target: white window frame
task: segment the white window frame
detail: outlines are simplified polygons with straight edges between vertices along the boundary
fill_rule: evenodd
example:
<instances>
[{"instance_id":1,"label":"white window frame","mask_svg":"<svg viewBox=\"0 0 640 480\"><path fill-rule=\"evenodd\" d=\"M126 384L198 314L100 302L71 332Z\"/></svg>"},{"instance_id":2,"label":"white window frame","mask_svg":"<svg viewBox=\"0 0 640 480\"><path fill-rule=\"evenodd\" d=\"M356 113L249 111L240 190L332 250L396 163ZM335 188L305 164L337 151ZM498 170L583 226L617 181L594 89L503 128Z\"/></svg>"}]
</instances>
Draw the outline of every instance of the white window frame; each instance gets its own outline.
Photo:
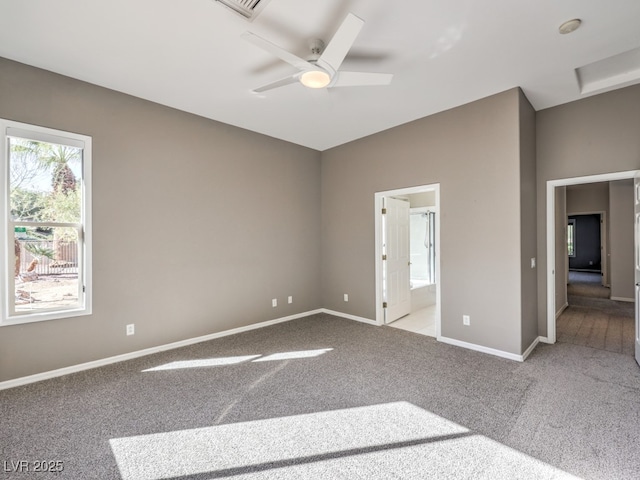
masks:
<instances>
[{"instance_id":1,"label":"white window frame","mask_svg":"<svg viewBox=\"0 0 640 480\"><path fill-rule=\"evenodd\" d=\"M91 216L91 178L92 138L84 135L37 126L12 121L0 118L0 179L2 183L2 221L0 225L0 294L1 308L0 327L4 326L51 320L88 315L92 314L92 239ZM14 303L13 278L15 254L13 246L13 234L8 227L10 223L9 148L7 140L9 136L82 148L82 192L81 245L78 277L82 282L82 295L79 299L80 306L72 308L14 313Z\"/></svg>"}]
</instances>

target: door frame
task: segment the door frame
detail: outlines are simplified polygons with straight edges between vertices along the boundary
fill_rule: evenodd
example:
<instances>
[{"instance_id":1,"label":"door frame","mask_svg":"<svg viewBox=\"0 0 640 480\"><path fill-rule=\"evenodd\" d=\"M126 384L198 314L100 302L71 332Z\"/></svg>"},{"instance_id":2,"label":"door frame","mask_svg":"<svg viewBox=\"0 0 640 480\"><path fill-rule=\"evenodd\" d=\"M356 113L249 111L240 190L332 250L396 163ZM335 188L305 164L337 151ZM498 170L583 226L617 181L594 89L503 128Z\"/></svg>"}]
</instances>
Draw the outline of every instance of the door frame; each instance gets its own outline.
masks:
<instances>
[{"instance_id":1,"label":"door frame","mask_svg":"<svg viewBox=\"0 0 640 480\"><path fill-rule=\"evenodd\" d=\"M375 255L374 260L375 264L376 302L376 325L384 325L383 290L383 275L382 242L383 237L382 228L382 206L384 197L399 196L431 191L435 192L435 205L437 213L441 211L440 204L440 183L431 184L377 192L374 195L375 242ZM438 340L441 336L441 286L440 261L440 219L441 215L437 214L435 220L435 236L436 276L436 316L435 320L436 328L436 337Z\"/></svg>"},{"instance_id":2,"label":"door frame","mask_svg":"<svg viewBox=\"0 0 640 480\"><path fill-rule=\"evenodd\" d=\"M607 287L609 286L609 268L608 248L607 235L608 229L607 222L608 220L606 211L595 211L577 212L569 213L567 210L567 218L571 216L590 215L600 215L600 236L601 258L601 272L602 276L601 281L601 285ZM569 266L567 262L567 284L568 282L568 276Z\"/></svg>"},{"instance_id":3,"label":"door frame","mask_svg":"<svg viewBox=\"0 0 640 480\"><path fill-rule=\"evenodd\" d=\"M638 365L640 365L640 235L639 231L640 225L640 171L634 177L633 181L634 203L634 273L635 313L634 324L635 328L634 337L634 357Z\"/></svg>"},{"instance_id":4,"label":"door frame","mask_svg":"<svg viewBox=\"0 0 640 480\"><path fill-rule=\"evenodd\" d=\"M556 311L555 307L556 297L556 281L555 262L556 258L555 243L556 232L555 229L555 188L564 186L573 185L606 182L628 179L633 179L640 170L627 171L592 175L554 180L547 181L546 196L546 218L547 240L546 244L547 262L546 282L547 292L547 337L540 337L543 342L552 344L556 342Z\"/></svg>"}]
</instances>

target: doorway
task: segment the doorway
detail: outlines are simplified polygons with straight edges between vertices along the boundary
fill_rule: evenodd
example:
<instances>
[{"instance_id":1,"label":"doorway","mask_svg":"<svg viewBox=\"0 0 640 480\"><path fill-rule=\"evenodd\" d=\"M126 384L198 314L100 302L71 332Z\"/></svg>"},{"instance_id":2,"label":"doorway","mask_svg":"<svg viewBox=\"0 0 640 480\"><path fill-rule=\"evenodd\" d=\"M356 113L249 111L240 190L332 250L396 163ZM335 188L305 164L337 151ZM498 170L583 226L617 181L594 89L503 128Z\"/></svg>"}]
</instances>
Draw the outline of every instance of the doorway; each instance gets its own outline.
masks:
<instances>
[{"instance_id":1,"label":"doorway","mask_svg":"<svg viewBox=\"0 0 640 480\"><path fill-rule=\"evenodd\" d=\"M547 338L543 340L549 343L555 343L557 339L557 319L563 314L569 303L560 304L563 300L558 297L558 292L562 292L562 284L568 282L569 260L566 248L571 252L571 239L566 236L572 228L566 213L566 203L564 213L557 211L562 209L561 198L558 194L564 187L602 182L612 182L633 179L637 171L628 171L615 173L551 181L547 181ZM635 335L637 344L638 329L637 302L633 303L635 298L612 298L613 302L607 299L590 299L587 305L579 305L585 308L592 308L598 301L616 303L616 301L625 301L630 303L617 305L621 308L627 306L635 313ZM637 234L630 223L627 236L633 238L627 238L628 243L637 244ZM637 289L633 283L631 276L624 284L631 282L628 287ZM614 269L611 265L611 276L618 274L619 270L614 274ZM633 206L625 204L631 212ZM607 259L607 255L602 257L603 261ZM634 198L637 203L638 198L635 194ZM563 294L568 295L566 289ZM561 335L567 333L562 330ZM632 260L631 264L638 263ZM565 316L562 321L566 320Z\"/></svg>"},{"instance_id":2,"label":"doorway","mask_svg":"<svg viewBox=\"0 0 640 480\"><path fill-rule=\"evenodd\" d=\"M569 271L591 273L596 273L602 276L602 247L601 236L602 215L598 214L569 214L567 230L569 263Z\"/></svg>"},{"instance_id":3,"label":"doorway","mask_svg":"<svg viewBox=\"0 0 640 480\"><path fill-rule=\"evenodd\" d=\"M590 213L568 213L566 234L567 238L568 261L567 284L567 299L570 306L571 300L577 296L583 297L610 298L610 291L608 287L608 278L607 265L608 251L606 239L608 232L606 220L606 211ZM571 200L572 191L568 188L566 192L567 204L575 206L576 202ZM608 198L609 184L606 182L607 202L608 207ZM583 188L596 184L586 184L579 186Z\"/></svg>"},{"instance_id":4,"label":"doorway","mask_svg":"<svg viewBox=\"0 0 640 480\"><path fill-rule=\"evenodd\" d=\"M439 184L427 185L379 192L375 193L375 258L376 280L376 322L380 325L385 324L438 338L440 333L439 230ZM392 243L397 240L398 224L395 217L398 211L403 211L406 216L408 231L405 239L408 258L402 258L408 275L402 282L402 293L399 293L397 283L399 267L395 265L397 246ZM410 296L407 314L396 306L396 300L407 294ZM405 208L391 211L388 207L405 202ZM396 318L398 314L402 316L400 320ZM418 248L422 242L422 249Z\"/></svg>"}]
</instances>

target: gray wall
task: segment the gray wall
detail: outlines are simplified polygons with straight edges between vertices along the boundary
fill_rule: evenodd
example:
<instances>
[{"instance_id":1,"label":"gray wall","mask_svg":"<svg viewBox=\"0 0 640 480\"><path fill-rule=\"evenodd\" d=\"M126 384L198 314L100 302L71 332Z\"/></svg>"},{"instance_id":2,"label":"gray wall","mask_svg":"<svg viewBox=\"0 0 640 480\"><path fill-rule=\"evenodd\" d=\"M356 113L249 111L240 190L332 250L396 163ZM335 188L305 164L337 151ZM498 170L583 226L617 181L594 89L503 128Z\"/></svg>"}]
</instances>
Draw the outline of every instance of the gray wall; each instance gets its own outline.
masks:
<instances>
[{"instance_id":1,"label":"gray wall","mask_svg":"<svg viewBox=\"0 0 640 480\"><path fill-rule=\"evenodd\" d=\"M640 164L640 92L640 84L592 97L537 112L536 119L537 143L538 263L538 318L540 335L547 335L546 314L546 182L551 180L639 169Z\"/></svg>"},{"instance_id":2,"label":"gray wall","mask_svg":"<svg viewBox=\"0 0 640 480\"><path fill-rule=\"evenodd\" d=\"M594 183L574 185L567 186L567 215L595 213L604 212L609 213L609 182Z\"/></svg>"},{"instance_id":3,"label":"gray wall","mask_svg":"<svg viewBox=\"0 0 640 480\"><path fill-rule=\"evenodd\" d=\"M322 270L323 304L327 308L371 319L375 318L374 238L374 193L382 191L440 182L440 236L442 336L517 354L521 353L521 271L523 254L521 250L520 165L520 90L514 89L323 152L322 173ZM462 326L462 314L471 315L471 326ZM349 293L349 303L343 301L343 293ZM535 298L535 291L527 293Z\"/></svg>"},{"instance_id":4,"label":"gray wall","mask_svg":"<svg viewBox=\"0 0 640 480\"><path fill-rule=\"evenodd\" d=\"M536 150L535 111L521 91L519 91L519 122L520 130L519 134L520 148L520 212L521 282L521 352L525 351L534 341L538 337L537 318L537 269L531 267L531 259L536 257L537 252L536 239Z\"/></svg>"},{"instance_id":5,"label":"gray wall","mask_svg":"<svg viewBox=\"0 0 640 480\"><path fill-rule=\"evenodd\" d=\"M116 355L320 308L320 153L31 67L0 59L0 117L90 135L93 139L93 246L94 312L92 316L0 327L0 381ZM136 335L125 337L125 324L136 323ZM271 298L279 298L279 307L271 308ZM295 303L287 305L286 296L293 295Z\"/></svg>"},{"instance_id":6,"label":"gray wall","mask_svg":"<svg viewBox=\"0 0 640 480\"><path fill-rule=\"evenodd\" d=\"M611 298L633 300L635 296L634 263L634 192L633 179L610 182L609 188L611 213L610 217L611 261Z\"/></svg>"},{"instance_id":7,"label":"gray wall","mask_svg":"<svg viewBox=\"0 0 640 480\"><path fill-rule=\"evenodd\" d=\"M567 187L562 186L554 189L555 198L554 202L555 208L555 230L556 234L555 239L555 274L555 308L556 316L568 303L567 287L568 279L568 257L565 253L567 252L567 236L566 193Z\"/></svg>"}]
</instances>

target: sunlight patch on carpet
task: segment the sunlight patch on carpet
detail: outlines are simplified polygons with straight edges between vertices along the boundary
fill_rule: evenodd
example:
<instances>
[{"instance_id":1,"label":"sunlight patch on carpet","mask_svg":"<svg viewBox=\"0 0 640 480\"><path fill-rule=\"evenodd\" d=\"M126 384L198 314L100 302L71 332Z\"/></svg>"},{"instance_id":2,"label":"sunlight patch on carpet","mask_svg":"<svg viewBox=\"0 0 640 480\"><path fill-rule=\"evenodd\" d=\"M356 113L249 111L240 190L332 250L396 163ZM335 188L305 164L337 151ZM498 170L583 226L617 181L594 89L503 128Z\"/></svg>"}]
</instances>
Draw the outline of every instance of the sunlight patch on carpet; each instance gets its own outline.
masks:
<instances>
[{"instance_id":1,"label":"sunlight patch on carpet","mask_svg":"<svg viewBox=\"0 0 640 480\"><path fill-rule=\"evenodd\" d=\"M310 358L314 358L333 350L333 348L326 348L324 349L309 350L275 353L264 356L260 354L253 355L213 358L176 361L147 369L141 371L143 372L151 372L193 368L214 367L234 365L251 361L258 362Z\"/></svg>"},{"instance_id":2,"label":"sunlight patch on carpet","mask_svg":"<svg viewBox=\"0 0 640 480\"><path fill-rule=\"evenodd\" d=\"M328 348L324 349L310 350L300 351L284 352L271 354L251 361L255 362L261 362L281 360L298 359L307 358L311 358L319 356L333 350L332 348Z\"/></svg>"},{"instance_id":3,"label":"sunlight patch on carpet","mask_svg":"<svg viewBox=\"0 0 640 480\"><path fill-rule=\"evenodd\" d=\"M110 444L123 480L158 480L184 477L189 475L206 474L207 478L241 477L246 478L345 478L349 477L372 478L438 478L537 479L541 478L568 479L577 478L524 454L470 431L466 428L407 402L396 402L384 404L168 432L111 439Z\"/></svg>"},{"instance_id":4,"label":"sunlight patch on carpet","mask_svg":"<svg viewBox=\"0 0 640 480\"><path fill-rule=\"evenodd\" d=\"M250 355L246 356L225 357L205 359L200 359L177 361L144 370L142 372L148 372L180 369L193 368L211 367L232 365L246 362L253 359L261 357L259 355Z\"/></svg>"}]
</instances>

